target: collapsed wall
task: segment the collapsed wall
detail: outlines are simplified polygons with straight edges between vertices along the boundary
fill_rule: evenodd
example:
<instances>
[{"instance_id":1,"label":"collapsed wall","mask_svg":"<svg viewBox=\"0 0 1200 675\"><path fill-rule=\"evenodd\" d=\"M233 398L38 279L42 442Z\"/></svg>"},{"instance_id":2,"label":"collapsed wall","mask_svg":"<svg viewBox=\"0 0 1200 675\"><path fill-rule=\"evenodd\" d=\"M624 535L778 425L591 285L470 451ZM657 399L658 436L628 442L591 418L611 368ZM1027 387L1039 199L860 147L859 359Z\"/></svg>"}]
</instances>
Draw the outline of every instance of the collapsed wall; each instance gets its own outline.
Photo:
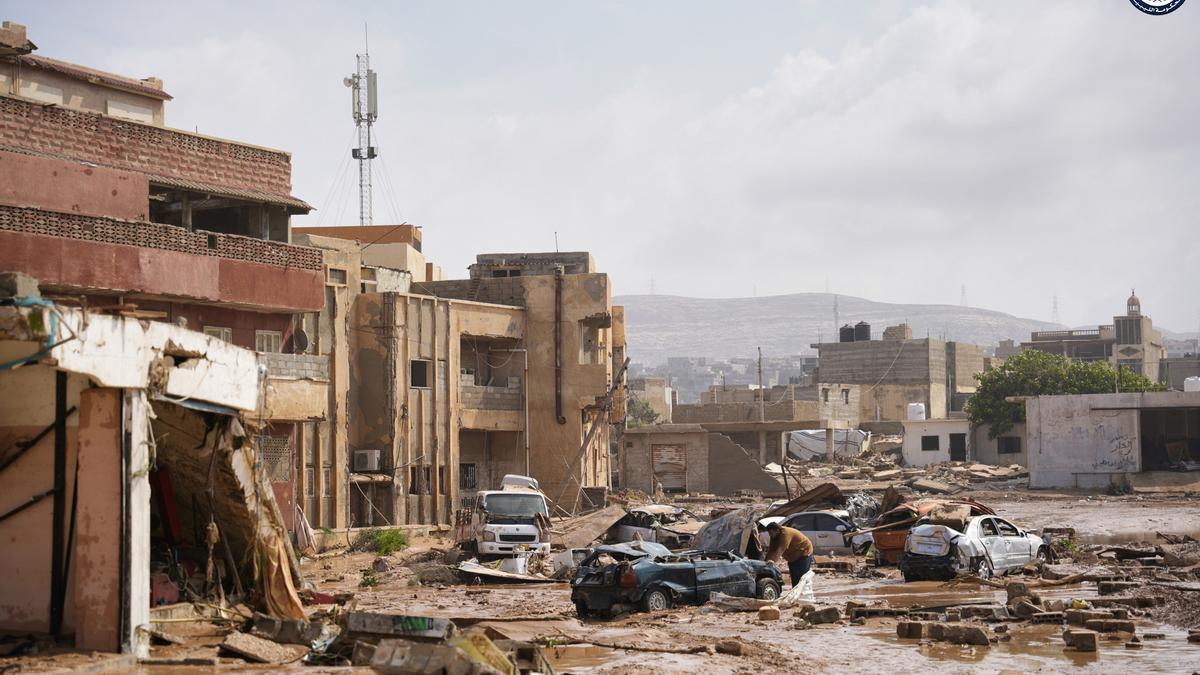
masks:
<instances>
[{"instance_id":1,"label":"collapsed wall","mask_svg":"<svg viewBox=\"0 0 1200 675\"><path fill-rule=\"evenodd\" d=\"M709 490L714 494L726 496L732 495L741 490L757 490L768 496L786 495L783 483L760 466L746 449L725 435L711 432L708 436L709 452Z\"/></svg>"}]
</instances>

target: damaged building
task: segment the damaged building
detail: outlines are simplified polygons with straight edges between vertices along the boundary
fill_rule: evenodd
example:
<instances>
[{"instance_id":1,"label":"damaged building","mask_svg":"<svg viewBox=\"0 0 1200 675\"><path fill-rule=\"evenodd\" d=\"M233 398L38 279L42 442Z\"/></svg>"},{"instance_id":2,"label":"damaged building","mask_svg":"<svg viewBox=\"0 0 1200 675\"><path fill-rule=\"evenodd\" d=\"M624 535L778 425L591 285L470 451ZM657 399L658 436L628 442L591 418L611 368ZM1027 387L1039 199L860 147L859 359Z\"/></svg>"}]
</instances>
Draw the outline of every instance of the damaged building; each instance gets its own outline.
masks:
<instances>
[{"instance_id":1,"label":"damaged building","mask_svg":"<svg viewBox=\"0 0 1200 675\"><path fill-rule=\"evenodd\" d=\"M1188 472L1200 469L1200 392L1166 392L1096 394L1024 397L1026 420L1024 425L1031 487L1103 488L1147 484L1169 485L1175 479L1190 483L1195 481L1194 474L1169 472Z\"/></svg>"},{"instance_id":2,"label":"damaged building","mask_svg":"<svg viewBox=\"0 0 1200 675\"><path fill-rule=\"evenodd\" d=\"M118 309L126 316L178 325L261 354L266 376L265 399L255 419L255 438L289 529L297 516L294 484L296 448L324 443L330 370L327 357L303 353L310 338L300 327L303 315L322 309L325 295L322 252L290 243L290 216L308 212L311 207L291 194L291 158L287 152L165 127L163 104L171 98L158 78L136 79L26 53L0 58L0 271L20 271L36 279L43 297L73 307ZM345 489L339 462L330 461L331 471L319 476L318 493L333 497ZM338 525L331 509L317 508L306 514L315 525ZM10 22L4 33L9 41L34 47L24 37L24 28Z\"/></svg>"},{"instance_id":3,"label":"damaged building","mask_svg":"<svg viewBox=\"0 0 1200 675\"><path fill-rule=\"evenodd\" d=\"M778 385L767 389L751 385L713 385L701 393L700 402L695 404L677 404L672 411L672 422L684 424L698 424L709 432L722 434L751 453L761 465L783 461L786 444L785 437L790 432L805 429L848 429L858 426L861 388L854 384L819 383L811 386L795 385Z\"/></svg>"},{"instance_id":4,"label":"damaged building","mask_svg":"<svg viewBox=\"0 0 1200 675\"><path fill-rule=\"evenodd\" d=\"M72 636L76 648L146 654L150 607L200 599L260 599L259 608L273 615L294 618L303 615L296 592L301 580L281 514L258 466L258 449L242 422L260 412L264 391L257 354L208 335L166 323L60 305L37 296L36 284L23 275L5 274L0 300L0 523L0 536L14 543L0 559L0 631Z\"/></svg>"}]
</instances>

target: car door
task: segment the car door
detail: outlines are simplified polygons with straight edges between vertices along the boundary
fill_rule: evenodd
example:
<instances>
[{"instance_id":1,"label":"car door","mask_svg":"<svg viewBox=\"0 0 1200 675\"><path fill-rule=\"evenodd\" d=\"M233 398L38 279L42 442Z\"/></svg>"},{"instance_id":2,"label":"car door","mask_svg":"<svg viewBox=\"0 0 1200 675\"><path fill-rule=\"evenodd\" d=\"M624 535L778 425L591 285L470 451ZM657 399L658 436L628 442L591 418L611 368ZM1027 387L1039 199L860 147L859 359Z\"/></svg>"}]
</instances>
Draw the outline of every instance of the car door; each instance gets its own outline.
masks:
<instances>
[{"instance_id":1,"label":"car door","mask_svg":"<svg viewBox=\"0 0 1200 675\"><path fill-rule=\"evenodd\" d=\"M814 554L823 553L821 549L821 542L818 537L817 514L807 513L793 515L783 523L783 525L800 531L813 542Z\"/></svg>"},{"instance_id":2,"label":"car door","mask_svg":"<svg viewBox=\"0 0 1200 675\"><path fill-rule=\"evenodd\" d=\"M714 591L727 595L741 597L754 597L756 589L756 582L746 570L746 566L726 553L707 553L694 559L697 599L702 602L706 602Z\"/></svg>"},{"instance_id":3,"label":"car door","mask_svg":"<svg viewBox=\"0 0 1200 675\"><path fill-rule=\"evenodd\" d=\"M995 518L996 523L1001 537L1005 543L1007 567L1012 568L1020 567L1029 562L1033 557L1028 539L1021 535L1019 528L1004 519Z\"/></svg>"},{"instance_id":4,"label":"car door","mask_svg":"<svg viewBox=\"0 0 1200 675\"><path fill-rule=\"evenodd\" d=\"M848 554L851 548L846 544L843 532L849 529L848 525L840 519L832 515L826 514L817 514L815 521L816 533L817 538L814 542L814 551L819 550L824 554ZM840 532L838 528L843 528Z\"/></svg>"},{"instance_id":5,"label":"car door","mask_svg":"<svg viewBox=\"0 0 1200 675\"><path fill-rule=\"evenodd\" d=\"M994 572L998 573L1007 568L1007 552L1004 540L1000 535L998 527L994 519L989 517L980 519L980 537L981 543L986 551Z\"/></svg>"}]
</instances>

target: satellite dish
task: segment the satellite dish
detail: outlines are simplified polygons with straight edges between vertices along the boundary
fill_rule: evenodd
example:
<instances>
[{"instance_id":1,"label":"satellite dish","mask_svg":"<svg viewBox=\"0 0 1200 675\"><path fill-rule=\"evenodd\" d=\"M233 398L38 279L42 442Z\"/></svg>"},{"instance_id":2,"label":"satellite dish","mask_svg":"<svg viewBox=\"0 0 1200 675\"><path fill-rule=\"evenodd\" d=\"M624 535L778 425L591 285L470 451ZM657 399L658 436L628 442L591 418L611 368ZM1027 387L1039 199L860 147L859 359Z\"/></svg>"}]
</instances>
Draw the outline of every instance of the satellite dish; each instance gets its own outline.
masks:
<instances>
[{"instance_id":1,"label":"satellite dish","mask_svg":"<svg viewBox=\"0 0 1200 675\"><path fill-rule=\"evenodd\" d=\"M347 77L342 80L345 87L352 87L354 82L353 83L353 78Z\"/></svg>"},{"instance_id":2,"label":"satellite dish","mask_svg":"<svg viewBox=\"0 0 1200 675\"><path fill-rule=\"evenodd\" d=\"M307 334L301 329L296 329L293 334L293 352L297 354L305 353L309 345L309 340Z\"/></svg>"}]
</instances>

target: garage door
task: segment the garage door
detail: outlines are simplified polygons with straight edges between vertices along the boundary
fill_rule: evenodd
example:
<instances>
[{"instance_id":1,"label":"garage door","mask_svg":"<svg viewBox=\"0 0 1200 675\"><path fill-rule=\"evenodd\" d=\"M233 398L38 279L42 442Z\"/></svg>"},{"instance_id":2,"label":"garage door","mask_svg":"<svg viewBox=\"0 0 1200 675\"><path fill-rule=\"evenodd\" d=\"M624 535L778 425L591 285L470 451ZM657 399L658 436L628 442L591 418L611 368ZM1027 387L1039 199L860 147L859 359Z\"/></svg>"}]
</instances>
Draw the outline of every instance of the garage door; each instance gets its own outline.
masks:
<instances>
[{"instance_id":1,"label":"garage door","mask_svg":"<svg viewBox=\"0 0 1200 675\"><path fill-rule=\"evenodd\" d=\"M651 449L654 475L664 492L686 492L686 454L683 446L669 445L653 445Z\"/></svg>"}]
</instances>

